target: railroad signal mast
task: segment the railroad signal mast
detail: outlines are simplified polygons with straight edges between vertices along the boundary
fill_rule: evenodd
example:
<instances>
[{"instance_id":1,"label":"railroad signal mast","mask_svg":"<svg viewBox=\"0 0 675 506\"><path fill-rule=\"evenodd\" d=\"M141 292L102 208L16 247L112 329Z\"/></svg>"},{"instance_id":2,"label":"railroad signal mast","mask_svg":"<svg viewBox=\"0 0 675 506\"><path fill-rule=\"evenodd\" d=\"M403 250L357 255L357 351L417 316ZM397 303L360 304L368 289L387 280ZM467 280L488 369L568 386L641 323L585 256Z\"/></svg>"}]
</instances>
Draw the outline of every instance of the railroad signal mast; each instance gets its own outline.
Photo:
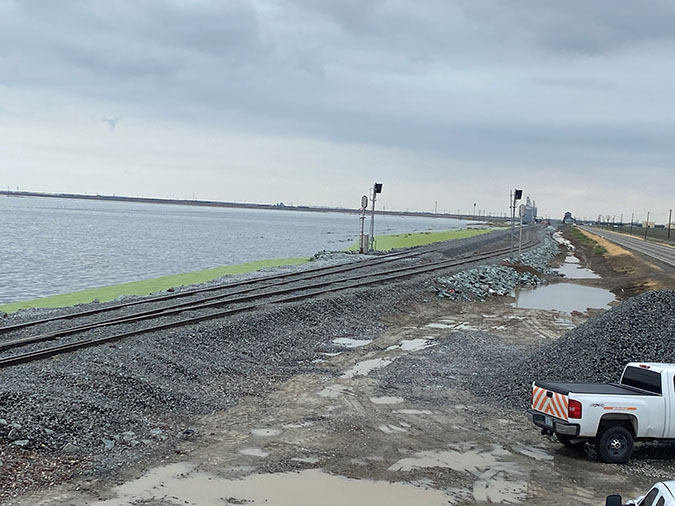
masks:
<instances>
[{"instance_id":1,"label":"railroad signal mast","mask_svg":"<svg viewBox=\"0 0 675 506\"><path fill-rule=\"evenodd\" d=\"M366 212L368 205L368 197L364 194L361 199L361 214L360 218L361 224L360 235L359 248L359 252L362 254L368 252L369 245L368 236L364 234L365 223L366 217Z\"/></svg>"},{"instance_id":2,"label":"railroad signal mast","mask_svg":"<svg viewBox=\"0 0 675 506\"><path fill-rule=\"evenodd\" d=\"M523 189L515 189L510 191L510 198L511 220L511 229L510 252L510 258L513 262L514 256L513 258L514 249L515 215L516 205L517 201L522 199ZM522 217L521 219L521 235L522 233Z\"/></svg>"},{"instance_id":3,"label":"railroad signal mast","mask_svg":"<svg viewBox=\"0 0 675 506\"><path fill-rule=\"evenodd\" d=\"M382 193L382 183L375 182L372 191L372 212L371 216L370 239L370 250L373 250L375 246L374 229L375 207L377 194Z\"/></svg>"}]
</instances>

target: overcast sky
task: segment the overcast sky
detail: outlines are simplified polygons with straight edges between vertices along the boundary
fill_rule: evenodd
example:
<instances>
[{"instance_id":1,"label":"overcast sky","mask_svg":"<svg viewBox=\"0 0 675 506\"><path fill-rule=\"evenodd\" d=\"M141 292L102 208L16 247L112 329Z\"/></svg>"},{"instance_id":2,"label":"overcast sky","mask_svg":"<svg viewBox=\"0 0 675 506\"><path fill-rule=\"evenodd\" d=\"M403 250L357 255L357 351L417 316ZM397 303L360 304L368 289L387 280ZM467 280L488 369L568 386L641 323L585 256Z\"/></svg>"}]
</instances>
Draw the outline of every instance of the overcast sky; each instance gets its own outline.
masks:
<instances>
[{"instance_id":1,"label":"overcast sky","mask_svg":"<svg viewBox=\"0 0 675 506\"><path fill-rule=\"evenodd\" d=\"M0 0L0 186L47 192L75 192L356 207L375 180L385 183L380 202L388 209L432 210L437 200L439 211L480 210L507 212L509 188L520 187L537 201L541 214L560 218L566 209L581 217L635 212L642 219L648 210L662 223L675 203L675 2L652 0L648 4L627 0L543 2L534 0L286 0L110 0Z\"/></svg>"}]
</instances>

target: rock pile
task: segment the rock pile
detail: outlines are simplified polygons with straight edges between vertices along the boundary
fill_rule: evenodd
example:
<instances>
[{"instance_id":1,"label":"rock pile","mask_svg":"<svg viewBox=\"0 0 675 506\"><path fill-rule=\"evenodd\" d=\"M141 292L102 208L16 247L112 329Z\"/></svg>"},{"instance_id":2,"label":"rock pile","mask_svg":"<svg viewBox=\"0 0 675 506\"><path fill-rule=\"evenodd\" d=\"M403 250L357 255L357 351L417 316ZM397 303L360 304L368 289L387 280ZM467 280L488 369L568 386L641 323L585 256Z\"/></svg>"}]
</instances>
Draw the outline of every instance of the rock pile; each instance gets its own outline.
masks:
<instances>
[{"instance_id":1,"label":"rock pile","mask_svg":"<svg viewBox=\"0 0 675 506\"><path fill-rule=\"evenodd\" d=\"M443 287L438 290L437 294L442 297L460 300L482 299L489 295L505 295L509 293L517 286L536 286L541 282L540 278L529 272L518 272L511 268L500 266L481 266L470 270L459 272L449 277L443 277L436 279Z\"/></svg>"},{"instance_id":2,"label":"rock pile","mask_svg":"<svg viewBox=\"0 0 675 506\"><path fill-rule=\"evenodd\" d=\"M506 295L519 286L536 286L542 282L541 278L530 272L518 272L510 267L486 265L459 272L451 276L437 278L438 283L437 294L441 297L459 300L483 299L491 295ZM547 275L559 275L554 271L547 266L552 259L560 252L558 244L547 238L543 246L534 250L524 253L519 263Z\"/></svg>"},{"instance_id":3,"label":"rock pile","mask_svg":"<svg viewBox=\"0 0 675 506\"><path fill-rule=\"evenodd\" d=\"M675 363L675 290L647 292L631 299L570 331L558 340L543 346L530 353L495 367L488 364L480 374L475 374L467 380L468 386L476 393L489 396L498 395L506 404L524 408L528 401L531 382L536 379L545 380L599 382L617 382L625 364L632 361L647 362L666 362Z\"/></svg>"}]
</instances>

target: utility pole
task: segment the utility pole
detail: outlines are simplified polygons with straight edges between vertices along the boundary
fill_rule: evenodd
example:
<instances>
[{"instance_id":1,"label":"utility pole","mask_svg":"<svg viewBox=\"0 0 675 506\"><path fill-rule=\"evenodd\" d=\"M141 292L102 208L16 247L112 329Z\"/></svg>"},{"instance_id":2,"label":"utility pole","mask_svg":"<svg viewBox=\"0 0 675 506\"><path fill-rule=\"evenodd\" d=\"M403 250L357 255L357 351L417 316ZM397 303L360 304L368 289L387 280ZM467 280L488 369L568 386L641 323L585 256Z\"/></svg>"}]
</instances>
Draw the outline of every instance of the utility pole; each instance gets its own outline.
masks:
<instances>
[{"instance_id":1,"label":"utility pole","mask_svg":"<svg viewBox=\"0 0 675 506\"><path fill-rule=\"evenodd\" d=\"M382 192L382 184L375 182L373 187L372 196L372 212L371 219L370 242L370 250L374 250L374 225L375 211L376 195Z\"/></svg>"},{"instance_id":2,"label":"utility pole","mask_svg":"<svg viewBox=\"0 0 675 506\"><path fill-rule=\"evenodd\" d=\"M476 217L476 203L473 204L474 209L473 212L473 216Z\"/></svg>"},{"instance_id":3,"label":"utility pole","mask_svg":"<svg viewBox=\"0 0 675 506\"><path fill-rule=\"evenodd\" d=\"M622 230L623 213L621 213L620 217L619 228L619 232L623 231Z\"/></svg>"},{"instance_id":4,"label":"utility pole","mask_svg":"<svg viewBox=\"0 0 675 506\"><path fill-rule=\"evenodd\" d=\"M629 232L629 235L632 235L632 231L634 219L634 213L632 213L631 216L631 220Z\"/></svg>"},{"instance_id":5,"label":"utility pole","mask_svg":"<svg viewBox=\"0 0 675 506\"><path fill-rule=\"evenodd\" d=\"M647 238L647 234L649 226L649 217L650 213L648 210L647 217L645 227L644 237L645 239Z\"/></svg>"},{"instance_id":6,"label":"utility pole","mask_svg":"<svg viewBox=\"0 0 675 506\"><path fill-rule=\"evenodd\" d=\"M669 214L668 225L667 238L670 239L670 235L672 218L672 209L670 209Z\"/></svg>"},{"instance_id":7,"label":"utility pole","mask_svg":"<svg viewBox=\"0 0 675 506\"><path fill-rule=\"evenodd\" d=\"M435 207L434 214L437 214L438 210L437 212L438 205L438 201L435 201Z\"/></svg>"}]
</instances>

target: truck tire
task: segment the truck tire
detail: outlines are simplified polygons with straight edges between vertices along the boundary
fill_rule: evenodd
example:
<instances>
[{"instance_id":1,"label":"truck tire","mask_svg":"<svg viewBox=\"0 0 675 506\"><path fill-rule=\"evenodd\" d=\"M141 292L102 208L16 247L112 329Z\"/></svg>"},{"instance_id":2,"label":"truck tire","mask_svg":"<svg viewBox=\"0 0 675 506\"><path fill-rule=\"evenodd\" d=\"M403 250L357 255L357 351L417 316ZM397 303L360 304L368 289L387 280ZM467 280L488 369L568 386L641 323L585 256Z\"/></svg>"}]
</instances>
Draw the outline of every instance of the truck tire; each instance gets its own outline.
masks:
<instances>
[{"instance_id":1,"label":"truck tire","mask_svg":"<svg viewBox=\"0 0 675 506\"><path fill-rule=\"evenodd\" d=\"M633 449L633 439L632 435L625 427L618 425L614 425L605 428L596 438L596 448L597 452L604 461L610 463L624 463L629 459Z\"/></svg>"},{"instance_id":2,"label":"truck tire","mask_svg":"<svg viewBox=\"0 0 675 506\"><path fill-rule=\"evenodd\" d=\"M585 444L585 440L578 440L578 438L567 435L556 433L556 436L559 442L568 448L579 448ZM574 438L575 442L571 442Z\"/></svg>"}]
</instances>

